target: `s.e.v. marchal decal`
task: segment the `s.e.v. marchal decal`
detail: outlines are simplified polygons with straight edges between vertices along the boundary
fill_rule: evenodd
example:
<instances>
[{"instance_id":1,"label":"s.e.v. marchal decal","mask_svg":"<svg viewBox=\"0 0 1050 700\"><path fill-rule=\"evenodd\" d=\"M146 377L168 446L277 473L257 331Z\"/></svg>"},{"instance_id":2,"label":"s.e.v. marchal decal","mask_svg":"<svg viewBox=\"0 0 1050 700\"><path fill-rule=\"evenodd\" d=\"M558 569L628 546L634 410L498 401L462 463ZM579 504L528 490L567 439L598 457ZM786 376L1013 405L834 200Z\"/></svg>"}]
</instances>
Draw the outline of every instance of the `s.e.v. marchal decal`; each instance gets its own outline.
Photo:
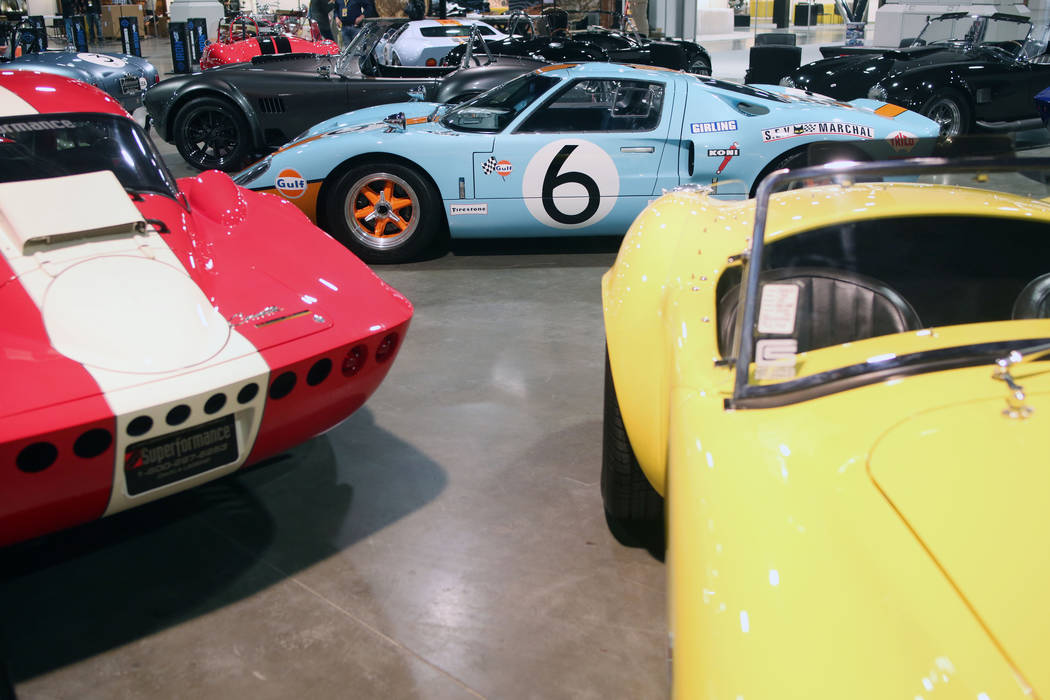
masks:
<instances>
[{"instance_id":1,"label":"s.e.v. marchal decal","mask_svg":"<svg viewBox=\"0 0 1050 700\"><path fill-rule=\"evenodd\" d=\"M874 128L867 126L841 122L810 122L808 123L793 124L762 130L762 139L763 143L800 136L817 135L846 135L869 139L874 138Z\"/></svg>"}]
</instances>

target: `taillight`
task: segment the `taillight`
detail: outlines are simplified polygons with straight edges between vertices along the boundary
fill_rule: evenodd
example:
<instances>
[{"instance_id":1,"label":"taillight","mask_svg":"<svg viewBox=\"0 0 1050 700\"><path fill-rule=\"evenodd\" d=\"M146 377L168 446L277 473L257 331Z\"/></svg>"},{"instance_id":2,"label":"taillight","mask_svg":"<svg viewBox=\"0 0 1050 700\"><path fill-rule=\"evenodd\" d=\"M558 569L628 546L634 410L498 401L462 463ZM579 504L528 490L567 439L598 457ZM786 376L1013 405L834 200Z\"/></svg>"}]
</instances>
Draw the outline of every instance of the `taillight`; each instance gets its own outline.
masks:
<instances>
[{"instance_id":1,"label":"taillight","mask_svg":"<svg viewBox=\"0 0 1050 700\"><path fill-rule=\"evenodd\" d=\"M380 343L376 351L376 362L382 363L390 359L397 347L398 335L395 331L385 336Z\"/></svg>"},{"instance_id":2,"label":"taillight","mask_svg":"<svg viewBox=\"0 0 1050 700\"><path fill-rule=\"evenodd\" d=\"M342 363L342 372L345 377L353 377L363 368L367 358L367 347L362 344L355 346L348 351Z\"/></svg>"},{"instance_id":3,"label":"taillight","mask_svg":"<svg viewBox=\"0 0 1050 700\"><path fill-rule=\"evenodd\" d=\"M432 67L437 65L437 61L433 58L430 58L426 59L425 65L429 67Z\"/></svg>"}]
</instances>

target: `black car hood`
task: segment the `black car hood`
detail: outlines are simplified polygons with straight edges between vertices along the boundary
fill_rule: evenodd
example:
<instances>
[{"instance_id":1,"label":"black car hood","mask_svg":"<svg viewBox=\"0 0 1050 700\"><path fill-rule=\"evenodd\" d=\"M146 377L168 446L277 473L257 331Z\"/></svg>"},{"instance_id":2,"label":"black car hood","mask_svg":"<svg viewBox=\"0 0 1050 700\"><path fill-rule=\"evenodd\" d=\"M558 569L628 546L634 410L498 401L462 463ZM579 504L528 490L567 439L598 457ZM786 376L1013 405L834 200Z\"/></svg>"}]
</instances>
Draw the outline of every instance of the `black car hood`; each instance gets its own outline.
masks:
<instances>
[{"instance_id":1,"label":"black car hood","mask_svg":"<svg viewBox=\"0 0 1050 700\"><path fill-rule=\"evenodd\" d=\"M229 64L209 69L209 72L224 73L267 73L277 71L288 73L302 73L317 76L319 67L326 66L335 74L336 64L339 56L320 55L304 53L258 56L250 62Z\"/></svg>"},{"instance_id":2,"label":"black car hood","mask_svg":"<svg viewBox=\"0 0 1050 700\"><path fill-rule=\"evenodd\" d=\"M925 46L890 50L880 53L864 53L827 58L801 67L792 75L797 87L847 100L866 97L869 89L884 78L902 73L935 67L956 64L972 65L987 62L987 58L980 52L933 46Z\"/></svg>"}]
</instances>

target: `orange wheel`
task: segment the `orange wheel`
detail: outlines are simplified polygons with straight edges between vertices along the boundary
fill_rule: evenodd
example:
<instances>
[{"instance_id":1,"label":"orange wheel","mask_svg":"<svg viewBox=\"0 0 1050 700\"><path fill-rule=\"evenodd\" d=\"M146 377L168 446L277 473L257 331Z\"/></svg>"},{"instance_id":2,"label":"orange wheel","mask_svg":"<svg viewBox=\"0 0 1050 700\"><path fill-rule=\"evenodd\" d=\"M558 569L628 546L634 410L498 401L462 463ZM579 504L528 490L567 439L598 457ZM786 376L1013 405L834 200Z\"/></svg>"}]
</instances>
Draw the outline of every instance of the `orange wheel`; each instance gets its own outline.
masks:
<instances>
[{"instance_id":1,"label":"orange wheel","mask_svg":"<svg viewBox=\"0 0 1050 700\"><path fill-rule=\"evenodd\" d=\"M391 163L357 167L345 174L336 185L329 203L329 219L333 234L362 258L370 262L396 262L413 257L433 238L433 234L443 220L432 185L416 172L406 167Z\"/></svg>"}]
</instances>

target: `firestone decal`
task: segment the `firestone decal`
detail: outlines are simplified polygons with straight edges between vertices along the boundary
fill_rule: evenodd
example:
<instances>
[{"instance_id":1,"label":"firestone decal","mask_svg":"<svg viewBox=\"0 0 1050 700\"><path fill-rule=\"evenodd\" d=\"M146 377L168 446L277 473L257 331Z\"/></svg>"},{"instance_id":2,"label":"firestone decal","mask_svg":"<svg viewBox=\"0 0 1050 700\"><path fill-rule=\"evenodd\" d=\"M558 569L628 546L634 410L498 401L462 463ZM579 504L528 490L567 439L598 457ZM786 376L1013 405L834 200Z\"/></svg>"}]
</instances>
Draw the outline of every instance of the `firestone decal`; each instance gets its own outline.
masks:
<instances>
[{"instance_id":1,"label":"firestone decal","mask_svg":"<svg viewBox=\"0 0 1050 700\"><path fill-rule=\"evenodd\" d=\"M726 121L700 123L694 123L690 124L690 129L692 134L732 131L738 130L738 124L736 120L728 120Z\"/></svg>"},{"instance_id":2,"label":"firestone decal","mask_svg":"<svg viewBox=\"0 0 1050 700\"><path fill-rule=\"evenodd\" d=\"M450 204L450 215L487 215L488 213L487 203L480 204Z\"/></svg>"},{"instance_id":3,"label":"firestone decal","mask_svg":"<svg viewBox=\"0 0 1050 700\"><path fill-rule=\"evenodd\" d=\"M821 135L845 135L871 139L874 138L874 128L867 126L841 122L811 122L806 123L786 125L762 131L762 139L764 143L800 136Z\"/></svg>"},{"instance_id":4,"label":"firestone decal","mask_svg":"<svg viewBox=\"0 0 1050 700\"><path fill-rule=\"evenodd\" d=\"M895 152L909 152L918 144L918 137L914 134L906 131L898 130L888 135L886 140L888 141Z\"/></svg>"},{"instance_id":5,"label":"firestone decal","mask_svg":"<svg viewBox=\"0 0 1050 700\"><path fill-rule=\"evenodd\" d=\"M589 141L574 138L554 141L541 148L527 164L522 179L522 193L527 209L537 221L553 228L564 229L578 229L593 225L607 216L615 206L619 192L620 178L614 161L603 148Z\"/></svg>"},{"instance_id":6,"label":"firestone decal","mask_svg":"<svg viewBox=\"0 0 1050 700\"><path fill-rule=\"evenodd\" d=\"M289 199L296 199L300 197L305 193L307 184L305 178L297 171L293 169L285 169L280 172L276 178L275 185L278 192L285 197Z\"/></svg>"},{"instance_id":7,"label":"firestone decal","mask_svg":"<svg viewBox=\"0 0 1050 700\"><path fill-rule=\"evenodd\" d=\"M78 53L77 58L84 61L97 65L113 68L124 68L128 63L123 59L115 56L111 56L97 53Z\"/></svg>"}]
</instances>

